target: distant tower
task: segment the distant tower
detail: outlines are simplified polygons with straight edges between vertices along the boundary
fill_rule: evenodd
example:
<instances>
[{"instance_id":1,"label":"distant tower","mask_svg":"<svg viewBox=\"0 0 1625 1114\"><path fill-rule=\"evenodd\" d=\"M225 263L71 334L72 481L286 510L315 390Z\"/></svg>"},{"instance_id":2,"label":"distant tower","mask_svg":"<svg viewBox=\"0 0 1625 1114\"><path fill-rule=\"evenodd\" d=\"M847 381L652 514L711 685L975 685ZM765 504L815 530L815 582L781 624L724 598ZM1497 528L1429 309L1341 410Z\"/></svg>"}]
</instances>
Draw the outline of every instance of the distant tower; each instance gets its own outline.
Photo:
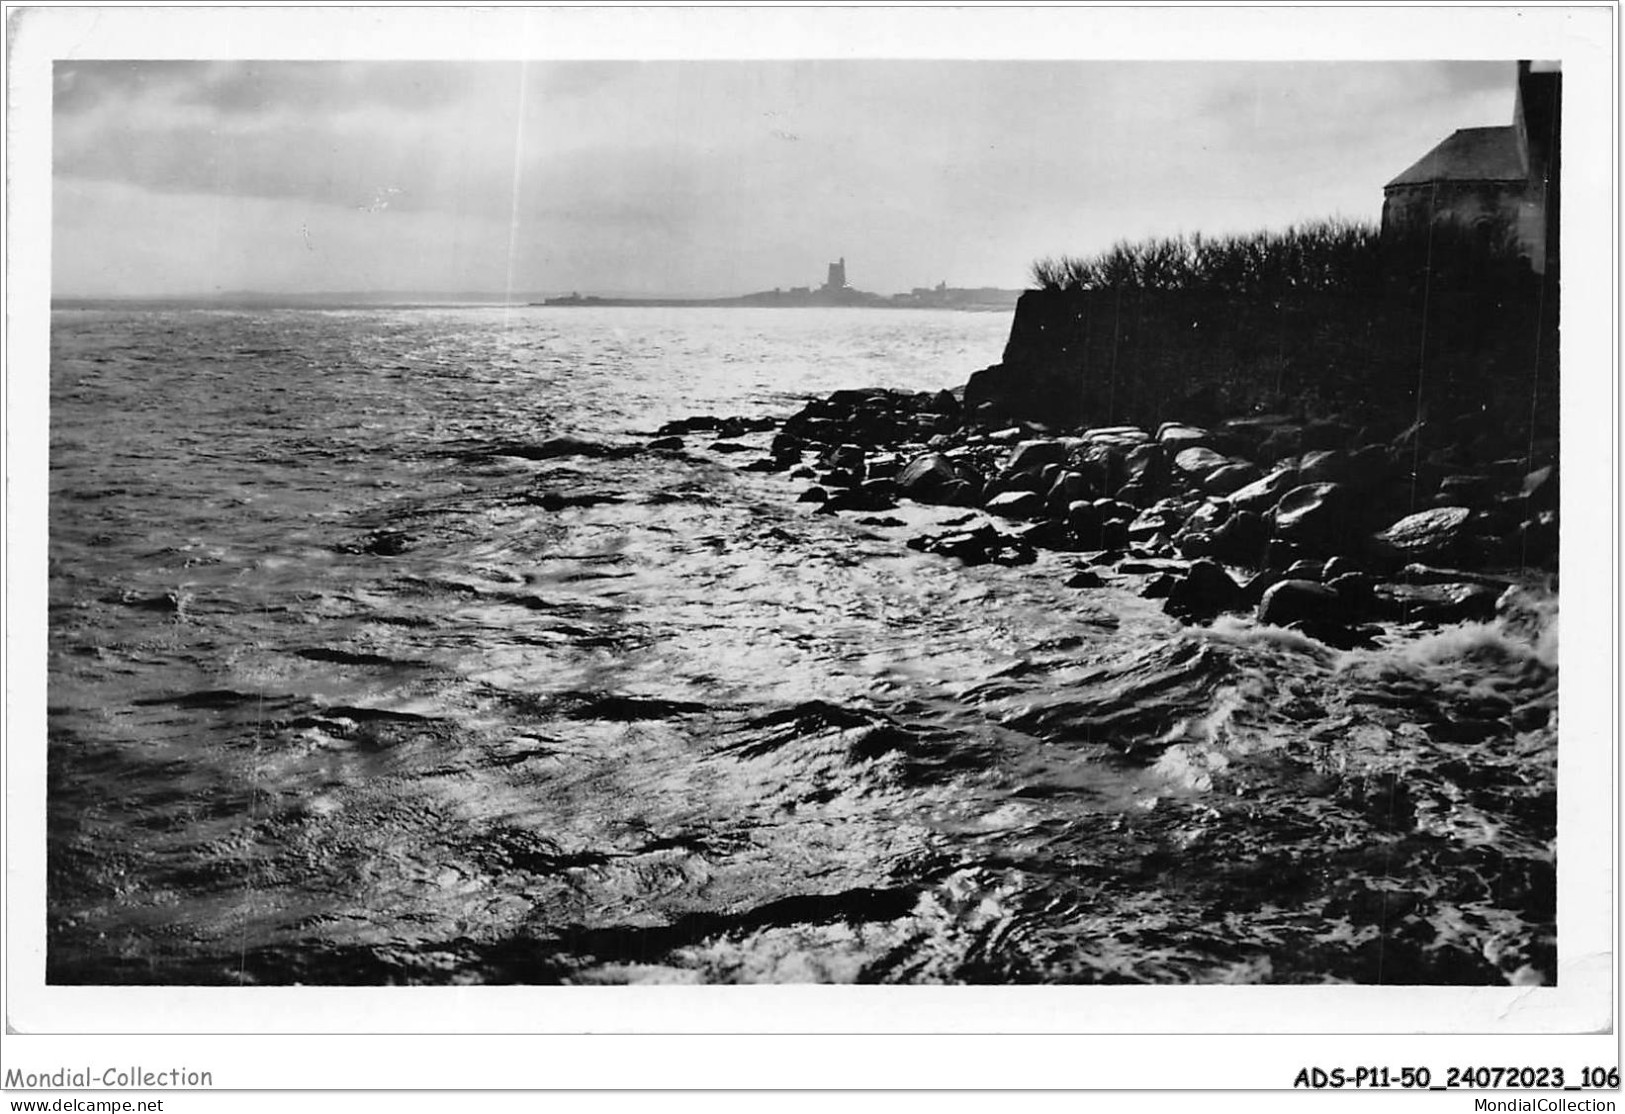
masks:
<instances>
[{"instance_id":1,"label":"distant tower","mask_svg":"<svg viewBox=\"0 0 1625 1114\"><path fill-rule=\"evenodd\" d=\"M828 265L828 277L825 285L828 290L840 290L845 288L847 284L844 257L841 257L839 261Z\"/></svg>"}]
</instances>

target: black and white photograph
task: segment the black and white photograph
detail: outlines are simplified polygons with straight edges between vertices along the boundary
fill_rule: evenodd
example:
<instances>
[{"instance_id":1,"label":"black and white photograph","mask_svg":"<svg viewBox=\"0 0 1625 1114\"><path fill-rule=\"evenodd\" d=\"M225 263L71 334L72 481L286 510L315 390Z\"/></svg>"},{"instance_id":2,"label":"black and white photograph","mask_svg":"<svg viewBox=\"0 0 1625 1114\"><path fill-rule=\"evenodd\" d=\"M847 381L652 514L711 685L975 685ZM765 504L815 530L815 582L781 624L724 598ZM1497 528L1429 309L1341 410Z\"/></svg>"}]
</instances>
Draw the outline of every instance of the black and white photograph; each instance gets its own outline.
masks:
<instances>
[{"instance_id":1,"label":"black and white photograph","mask_svg":"<svg viewBox=\"0 0 1625 1114\"><path fill-rule=\"evenodd\" d=\"M443 9L408 49L379 54L357 28L411 26L407 10L353 9L345 34L263 53L249 36L56 53L47 60L45 270L8 273L44 310L39 364L8 359L8 391L28 375L38 412L7 407L8 438L33 438L38 535L6 529L40 577L7 576L9 660L40 650L35 738L12 720L10 795L36 796L38 992L435 988L953 987L967 1011L984 991L1179 988L1185 1004L1235 987L1588 996L1610 1017L1615 897L1583 892L1613 875L1612 475L1608 282L1594 157L1573 170L1575 128L1597 128L1595 51L1563 57L1558 31L1458 50L1440 35L1398 56L1224 47L1094 57L1086 37L1033 56L796 46L549 51L546 10L497 9L537 34L486 57L459 48L474 10ZM1559 681L1560 600L1587 660ZM263 9L239 17L295 30L315 11ZM728 24L727 9L663 10L666 17ZM1575 426L1575 377L1600 401ZM1406 1010L1376 1012L1373 1030L1404 1031ZM949 15L896 8L886 27Z\"/></svg>"}]
</instances>

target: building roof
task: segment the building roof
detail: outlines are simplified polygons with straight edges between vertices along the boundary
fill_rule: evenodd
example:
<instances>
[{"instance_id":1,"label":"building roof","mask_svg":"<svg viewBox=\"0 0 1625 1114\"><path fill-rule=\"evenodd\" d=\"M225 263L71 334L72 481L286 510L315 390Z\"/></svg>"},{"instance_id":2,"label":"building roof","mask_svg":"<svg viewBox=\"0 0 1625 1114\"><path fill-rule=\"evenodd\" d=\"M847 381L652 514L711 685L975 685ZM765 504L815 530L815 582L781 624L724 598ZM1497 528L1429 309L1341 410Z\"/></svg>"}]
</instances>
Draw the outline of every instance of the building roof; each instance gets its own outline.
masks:
<instances>
[{"instance_id":1,"label":"building roof","mask_svg":"<svg viewBox=\"0 0 1625 1114\"><path fill-rule=\"evenodd\" d=\"M1515 126L1500 126L1459 129L1406 170L1387 184L1385 188L1442 181L1521 181L1528 177Z\"/></svg>"}]
</instances>

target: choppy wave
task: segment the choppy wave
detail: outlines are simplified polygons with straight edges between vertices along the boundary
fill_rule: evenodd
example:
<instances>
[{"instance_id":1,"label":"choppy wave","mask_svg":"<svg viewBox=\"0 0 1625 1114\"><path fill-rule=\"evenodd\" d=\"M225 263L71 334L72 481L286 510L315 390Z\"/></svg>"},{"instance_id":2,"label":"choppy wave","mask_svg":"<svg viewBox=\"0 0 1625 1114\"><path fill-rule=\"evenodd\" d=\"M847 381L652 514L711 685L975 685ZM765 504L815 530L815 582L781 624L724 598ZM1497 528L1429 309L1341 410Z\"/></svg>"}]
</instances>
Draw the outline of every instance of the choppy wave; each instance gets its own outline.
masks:
<instances>
[{"instance_id":1,"label":"choppy wave","mask_svg":"<svg viewBox=\"0 0 1625 1114\"><path fill-rule=\"evenodd\" d=\"M800 314L490 311L60 314L53 339L48 975L54 982L267 983L654 982L1536 982L1555 972L1556 595L1536 588L1495 623L1387 633L1376 649L1336 650L1299 633L1233 620L1183 629L1125 587L1068 588L1065 557L1047 553L1025 568L967 567L902 544L951 512L907 505L892 522L812 513L794 483L691 437L681 450L642 451L660 422L689 413L786 414L808 393L868 382L937 388L994 359L1007 324L993 316L804 311Z\"/></svg>"}]
</instances>

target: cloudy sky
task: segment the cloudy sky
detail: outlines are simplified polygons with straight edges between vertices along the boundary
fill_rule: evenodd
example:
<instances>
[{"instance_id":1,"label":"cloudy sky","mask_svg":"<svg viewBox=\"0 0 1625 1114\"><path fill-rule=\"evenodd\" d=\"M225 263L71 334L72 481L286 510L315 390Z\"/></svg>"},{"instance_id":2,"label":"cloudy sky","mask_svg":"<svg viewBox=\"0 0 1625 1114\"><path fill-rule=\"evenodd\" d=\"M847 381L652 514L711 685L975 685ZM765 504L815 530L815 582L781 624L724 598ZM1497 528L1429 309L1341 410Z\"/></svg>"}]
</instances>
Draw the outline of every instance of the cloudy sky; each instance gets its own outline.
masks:
<instances>
[{"instance_id":1,"label":"cloudy sky","mask_svg":"<svg viewBox=\"0 0 1625 1114\"><path fill-rule=\"evenodd\" d=\"M1383 185L1455 128L1511 122L1513 62L642 61L310 62L56 60L52 72L52 291L58 296L390 290L724 295L822 281L826 262L845 255L852 285L886 294L926 284L1023 286L1035 257L1095 250L1127 236L1248 230L1330 215L1376 220Z\"/></svg>"}]
</instances>

